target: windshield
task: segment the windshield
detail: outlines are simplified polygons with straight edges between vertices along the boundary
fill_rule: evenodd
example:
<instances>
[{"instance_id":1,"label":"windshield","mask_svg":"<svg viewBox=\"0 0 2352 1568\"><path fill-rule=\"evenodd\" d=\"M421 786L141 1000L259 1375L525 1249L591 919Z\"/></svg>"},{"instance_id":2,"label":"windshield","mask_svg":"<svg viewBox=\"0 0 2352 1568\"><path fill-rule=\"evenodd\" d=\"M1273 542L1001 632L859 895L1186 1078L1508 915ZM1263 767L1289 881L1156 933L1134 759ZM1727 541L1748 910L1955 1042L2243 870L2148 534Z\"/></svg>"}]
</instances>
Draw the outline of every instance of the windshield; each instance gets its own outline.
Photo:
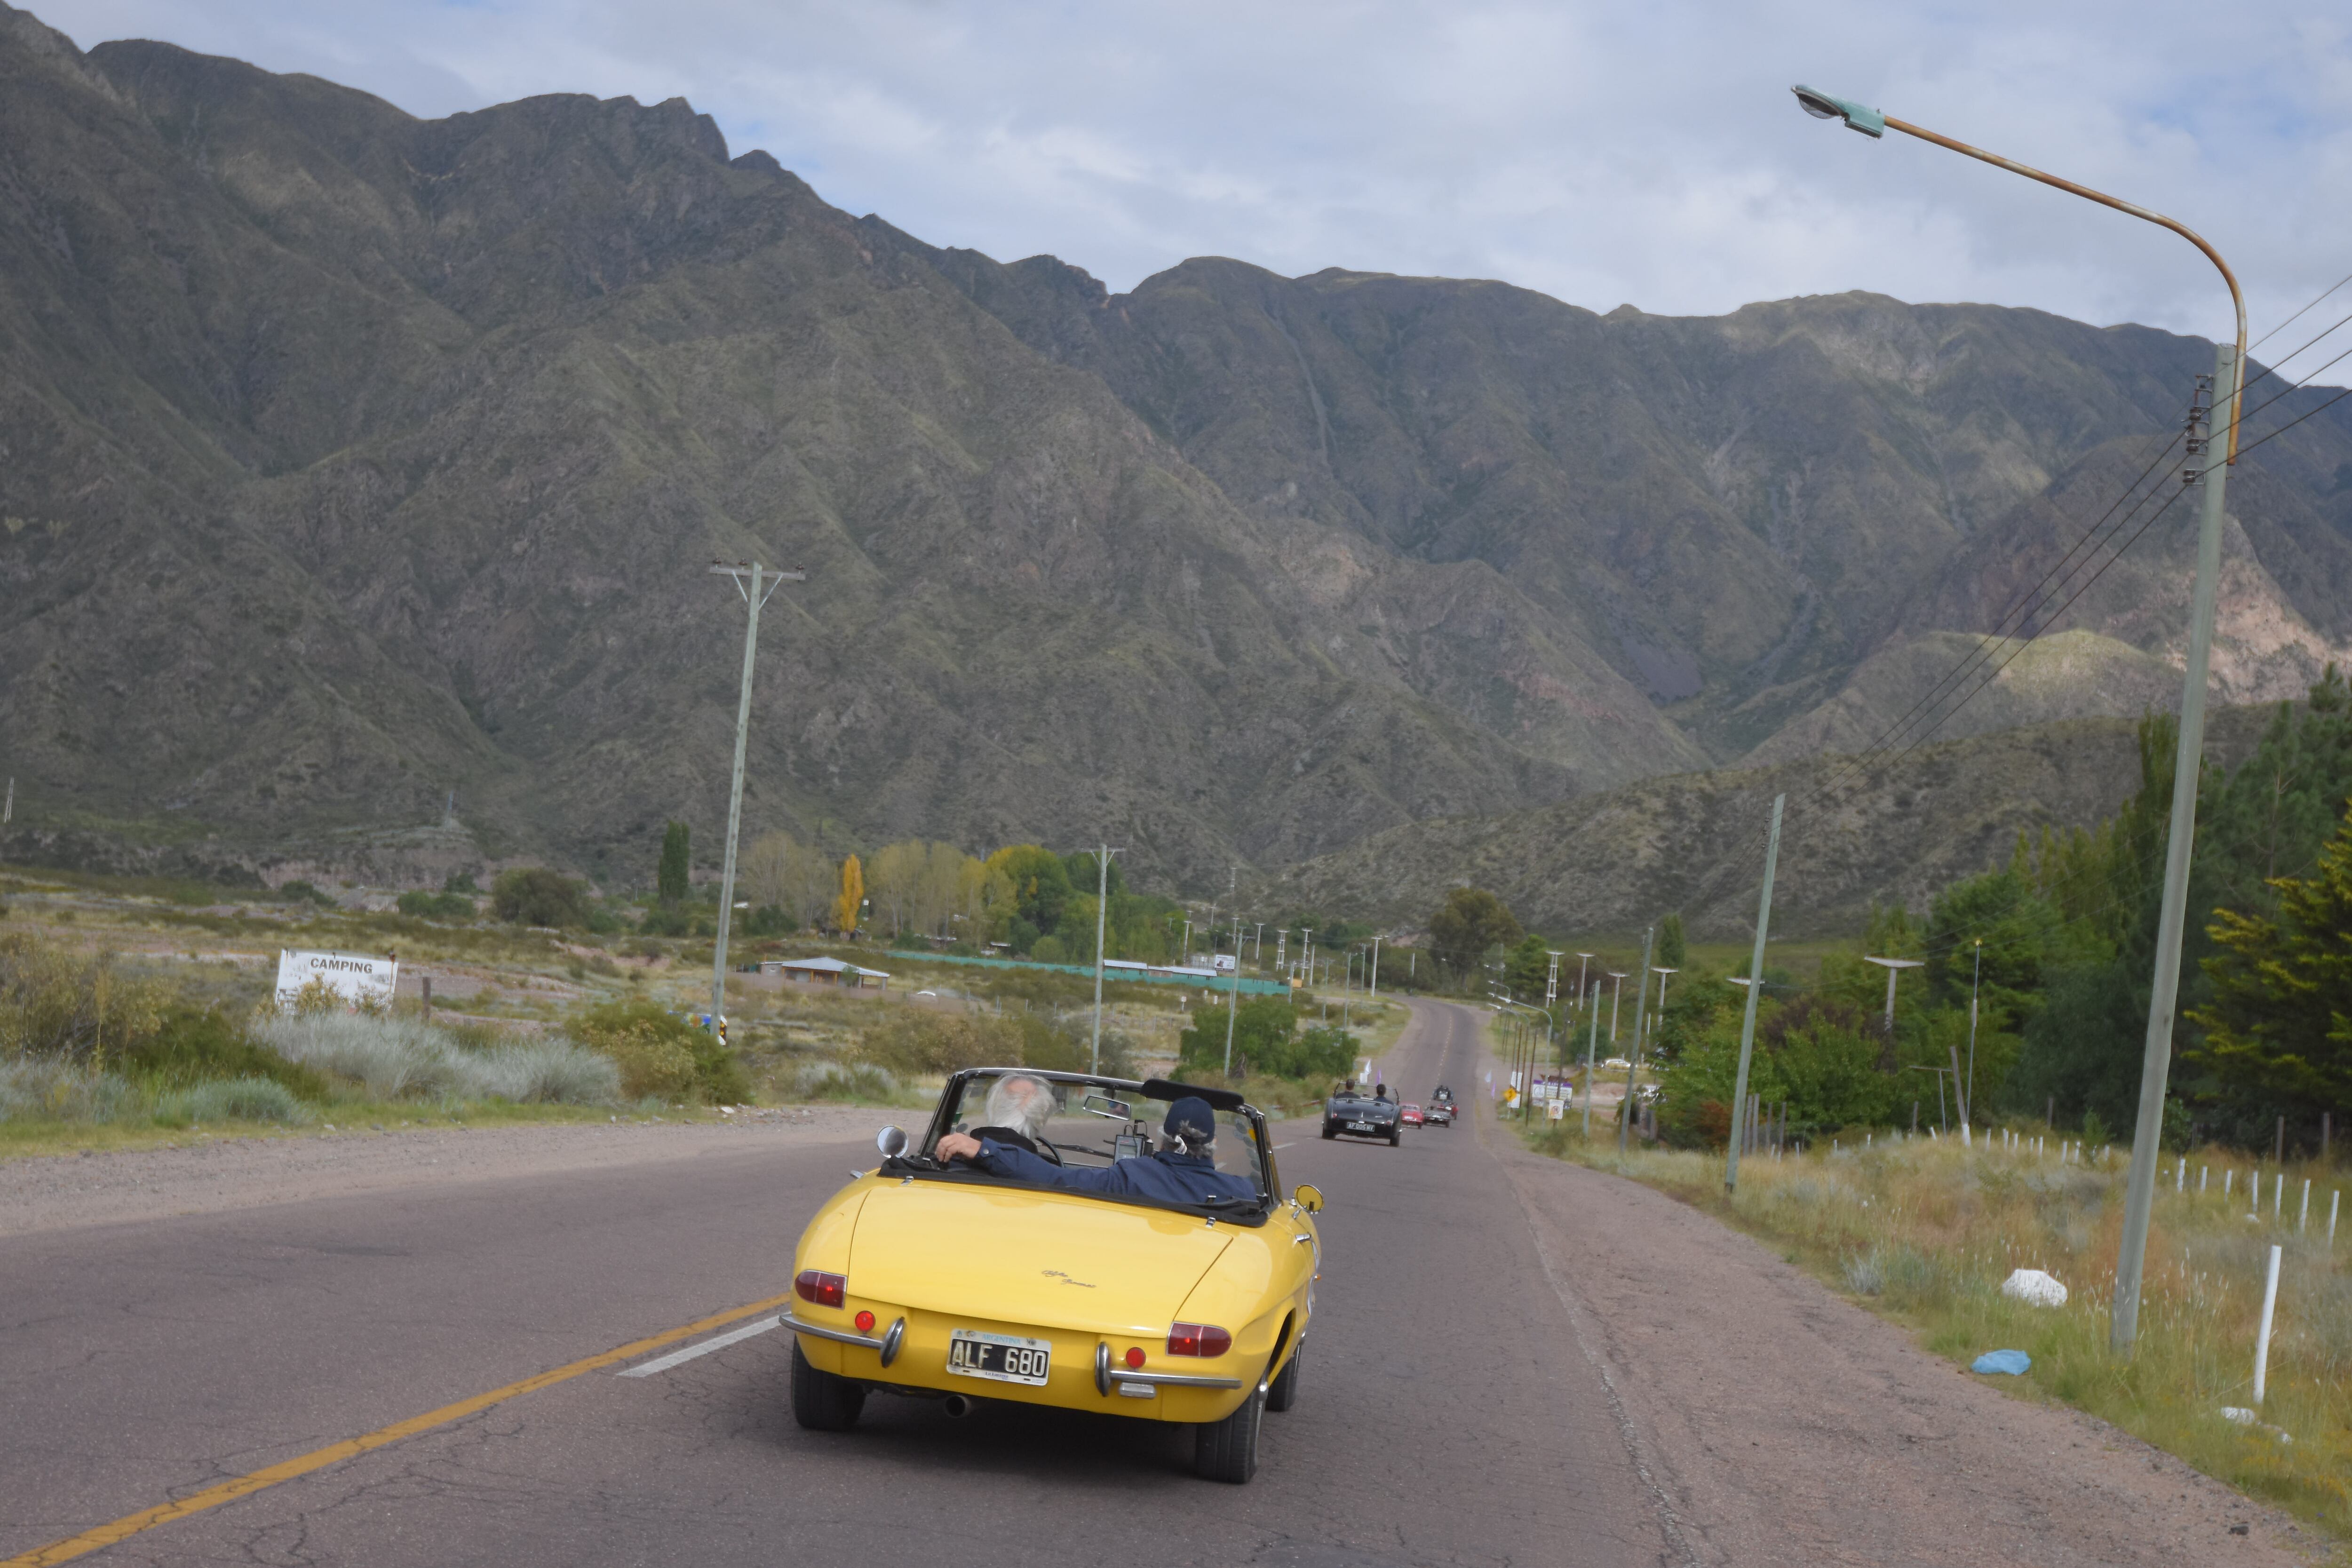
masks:
<instances>
[{"instance_id":1,"label":"windshield","mask_svg":"<svg viewBox=\"0 0 2352 1568\"><path fill-rule=\"evenodd\" d=\"M989 1100L1006 1077L1024 1077L1045 1082L1053 1093L1054 1109L1035 1140L1039 1154L1071 1167L1104 1167L1121 1158L1146 1157L1170 1149L1162 1128L1172 1100L1149 1094L1130 1082L1007 1069L972 1072L950 1082L930 1140L947 1131L971 1133L1005 1128L1003 1109L992 1115ZM1262 1199L1267 1195L1266 1161L1262 1156L1258 1121L1245 1110L1216 1112L1216 1134L1206 1153L1217 1170L1249 1181Z\"/></svg>"}]
</instances>

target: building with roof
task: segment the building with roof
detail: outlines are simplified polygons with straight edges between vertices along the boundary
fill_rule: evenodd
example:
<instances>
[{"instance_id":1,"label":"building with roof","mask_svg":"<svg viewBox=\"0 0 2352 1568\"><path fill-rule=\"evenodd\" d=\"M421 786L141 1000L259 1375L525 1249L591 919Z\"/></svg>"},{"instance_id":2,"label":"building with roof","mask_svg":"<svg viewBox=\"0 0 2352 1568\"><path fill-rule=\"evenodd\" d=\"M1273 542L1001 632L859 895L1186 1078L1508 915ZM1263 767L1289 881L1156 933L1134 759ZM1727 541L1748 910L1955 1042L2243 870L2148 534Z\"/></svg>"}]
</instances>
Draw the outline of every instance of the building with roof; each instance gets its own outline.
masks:
<instances>
[{"instance_id":1,"label":"building with roof","mask_svg":"<svg viewBox=\"0 0 2352 1568\"><path fill-rule=\"evenodd\" d=\"M787 981L807 984L825 984L860 988L885 988L890 976L887 972L867 969L831 956L801 959L768 960L760 964L761 973L779 974Z\"/></svg>"}]
</instances>

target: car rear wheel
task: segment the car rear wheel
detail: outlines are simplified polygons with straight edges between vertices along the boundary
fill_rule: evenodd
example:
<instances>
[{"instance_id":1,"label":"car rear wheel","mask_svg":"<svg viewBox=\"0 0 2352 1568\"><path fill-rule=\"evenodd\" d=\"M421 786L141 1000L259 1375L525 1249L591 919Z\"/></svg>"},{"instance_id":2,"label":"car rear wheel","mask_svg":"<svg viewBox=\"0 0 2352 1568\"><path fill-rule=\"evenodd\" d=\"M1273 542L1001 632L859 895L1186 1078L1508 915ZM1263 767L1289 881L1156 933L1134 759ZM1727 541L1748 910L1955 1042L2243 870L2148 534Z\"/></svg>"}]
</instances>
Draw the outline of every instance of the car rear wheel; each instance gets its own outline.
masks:
<instances>
[{"instance_id":1,"label":"car rear wheel","mask_svg":"<svg viewBox=\"0 0 2352 1568\"><path fill-rule=\"evenodd\" d=\"M1337 1129L1327 1123L1322 1130L1322 1137L1327 1140L1335 1140L1337 1136Z\"/></svg>"},{"instance_id":2,"label":"car rear wheel","mask_svg":"<svg viewBox=\"0 0 2352 1568\"><path fill-rule=\"evenodd\" d=\"M1393 1147L1401 1145L1401 1138L1402 1131L1401 1127L1392 1127L1390 1132L1388 1140Z\"/></svg>"},{"instance_id":3,"label":"car rear wheel","mask_svg":"<svg viewBox=\"0 0 2352 1568\"><path fill-rule=\"evenodd\" d=\"M1303 1342L1291 1355L1282 1370L1270 1383L1265 1397L1265 1409L1278 1413L1291 1409L1297 1401L1303 1349Z\"/></svg>"},{"instance_id":4,"label":"car rear wheel","mask_svg":"<svg viewBox=\"0 0 2352 1568\"><path fill-rule=\"evenodd\" d=\"M853 1426L861 1413L867 1391L861 1384L815 1368L807 1361L796 1339L792 1359L792 1402L795 1420L803 1428L818 1431L845 1431Z\"/></svg>"},{"instance_id":5,"label":"car rear wheel","mask_svg":"<svg viewBox=\"0 0 2352 1568\"><path fill-rule=\"evenodd\" d=\"M1196 1428L1195 1474L1202 1479L1235 1484L1247 1483L1256 1468L1258 1438L1267 1395L1254 1389L1233 1415L1219 1422L1200 1424Z\"/></svg>"}]
</instances>

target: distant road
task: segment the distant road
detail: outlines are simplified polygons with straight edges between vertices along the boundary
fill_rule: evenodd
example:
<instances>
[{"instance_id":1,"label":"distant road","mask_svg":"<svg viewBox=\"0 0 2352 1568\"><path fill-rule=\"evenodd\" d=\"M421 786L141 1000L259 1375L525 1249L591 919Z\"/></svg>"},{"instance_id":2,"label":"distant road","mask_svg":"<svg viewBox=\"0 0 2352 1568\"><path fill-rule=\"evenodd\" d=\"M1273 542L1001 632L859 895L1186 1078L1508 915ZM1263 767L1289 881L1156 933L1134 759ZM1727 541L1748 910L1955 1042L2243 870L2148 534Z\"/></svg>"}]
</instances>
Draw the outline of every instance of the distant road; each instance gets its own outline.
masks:
<instances>
[{"instance_id":1,"label":"distant road","mask_svg":"<svg viewBox=\"0 0 2352 1568\"><path fill-rule=\"evenodd\" d=\"M782 1294L800 1225L868 1146L750 1139L688 1158L332 1196L267 1208L0 1237L0 1565L114 1521L121 1538L80 1562L579 1564L1255 1564L1282 1565L2027 1563L2292 1562L2263 1544L2264 1515L2078 1418L2022 1405L1971 1383L1740 1238L1643 1188L1522 1153L1489 1117L1478 1014L1423 1000L1383 1067L1408 1099L1449 1080L1475 1111L1460 1127L1408 1131L1403 1146L1322 1142L1313 1122L1278 1124L1283 1176L1324 1188L1326 1258L1299 1407L1267 1418L1258 1479L1242 1489L1192 1479L1187 1432L1108 1417L994 1407L958 1423L931 1405L877 1398L846 1437L802 1433L788 1415L786 1339L734 1310ZM704 1319L727 1321L355 1454L333 1447ZM325 1449L328 1463L184 1518L157 1509ZM714 1343L647 1376L621 1374Z\"/></svg>"}]
</instances>

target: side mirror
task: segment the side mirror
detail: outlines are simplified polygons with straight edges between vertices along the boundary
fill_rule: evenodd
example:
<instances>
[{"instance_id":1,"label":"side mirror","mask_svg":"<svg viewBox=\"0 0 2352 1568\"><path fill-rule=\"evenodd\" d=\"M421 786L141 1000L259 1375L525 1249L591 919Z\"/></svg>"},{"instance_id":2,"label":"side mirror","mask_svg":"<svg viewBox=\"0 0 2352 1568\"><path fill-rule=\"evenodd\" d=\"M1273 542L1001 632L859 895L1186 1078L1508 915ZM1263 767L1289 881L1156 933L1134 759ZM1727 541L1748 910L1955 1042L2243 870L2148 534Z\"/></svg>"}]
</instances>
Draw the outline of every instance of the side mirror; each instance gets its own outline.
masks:
<instances>
[{"instance_id":1,"label":"side mirror","mask_svg":"<svg viewBox=\"0 0 2352 1568\"><path fill-rule=\"evenodd\" d=\"M1302 1184L1293 1189L1293 1199L1307 1212L1312 1214L1320 1213L1324 1206L1324 1196L1315 1185Z\"/></svg>"},{"instance_id":2,"label":"side mirror","mask_svg":"<svg viewBox=\"0 0 2352 1568\"><path fill-rule=\"evenodd\" d=\"M903 1154L908 1146L908 1135L896 1125L885 1125L877 1135L876 1144L881 1154L887 1158L892 1158Z\"/></svg>"}]
</instances>

